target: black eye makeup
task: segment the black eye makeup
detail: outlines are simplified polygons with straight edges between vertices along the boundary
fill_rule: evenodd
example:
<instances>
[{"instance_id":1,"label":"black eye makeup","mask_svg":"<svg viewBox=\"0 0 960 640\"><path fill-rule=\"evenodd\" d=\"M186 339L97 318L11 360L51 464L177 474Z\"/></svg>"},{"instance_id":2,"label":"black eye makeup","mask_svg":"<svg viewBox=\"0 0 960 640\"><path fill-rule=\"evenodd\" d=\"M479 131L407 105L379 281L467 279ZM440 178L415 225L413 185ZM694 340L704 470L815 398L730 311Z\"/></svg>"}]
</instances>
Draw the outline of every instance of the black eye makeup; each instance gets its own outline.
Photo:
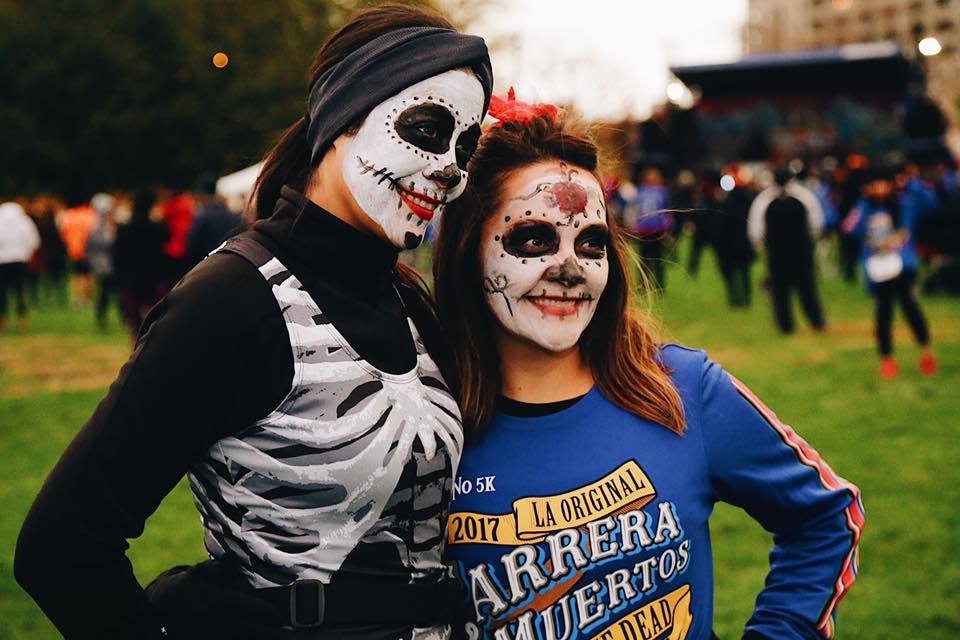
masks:
<instances>
[{"instance_id":1,"label":"black eye makeup","mask_svg":"<svg viewBox=\"0 0 960 640\"><path fill-rule=\"evenodd\" d=\"M575 242L575 248L577 255L581 257L594 259L603 258L606 254L606 250L611 237L607 226L598 224L585 227L577 236Z\"/></svg>"},{"instance_id":2,"label":"black eye makeup","mask_svg":"<svg viewBox=\"0 0 960 640\"><path fill-rule=\"evenodd\" d=\"M444 107L434 104L419 104L408 107L394 119L394 128L401 139L427 152L438 154L445 153L449 148L451 139L455 126L454 116Z\"/></svg>"},{"instance_id":3,"label":"black eye makeup","mask_svg":"<svg viewBox=\"0 0 960 640\"><path fill-rule=\"evenodd\" d=\"M479 125L473 124L460 135L456 142L456 158L457 164L462 170L466 170L468 162L477 148L479 139L481 132Z\"/></svg>"},{"instance_id":4,"label":"black eye makeup","mask_svg":"<svg viewBox=\"0 0 960 640\"><path fill-rule=\"evenodd\" d=\"M522 258L535 257L556 253L559 249L560 239L553 225L539 221L527 221L518 223L506 232L502 239L502 244L505 251L513 256Z\"/></svg>"}]
</instances>

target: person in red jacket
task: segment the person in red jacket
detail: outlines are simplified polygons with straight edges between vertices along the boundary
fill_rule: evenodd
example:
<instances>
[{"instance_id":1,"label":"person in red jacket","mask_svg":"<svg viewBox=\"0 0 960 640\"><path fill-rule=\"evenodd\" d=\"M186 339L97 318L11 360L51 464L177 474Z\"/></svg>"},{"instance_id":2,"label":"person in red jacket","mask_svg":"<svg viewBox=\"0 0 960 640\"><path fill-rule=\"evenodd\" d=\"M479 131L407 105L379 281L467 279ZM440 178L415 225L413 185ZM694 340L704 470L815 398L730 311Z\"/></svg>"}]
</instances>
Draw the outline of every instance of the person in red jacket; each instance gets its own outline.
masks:
<instances>
[{"instance_id":1,"label":"person in red jacket","mask_svg":"<svg viewBox=\"0 0 960 640\"><path fill-rule=\"evenodd\" d=\"M186 264L185 257L188 235L194 219L194 201L189 195L181 193L172 195L160 200L157 205L159 215L167 227L169 236L167 241L162 248L167 260L165 279L168 288L172 287L192 265Z\"/></svg>"}]
</instances>

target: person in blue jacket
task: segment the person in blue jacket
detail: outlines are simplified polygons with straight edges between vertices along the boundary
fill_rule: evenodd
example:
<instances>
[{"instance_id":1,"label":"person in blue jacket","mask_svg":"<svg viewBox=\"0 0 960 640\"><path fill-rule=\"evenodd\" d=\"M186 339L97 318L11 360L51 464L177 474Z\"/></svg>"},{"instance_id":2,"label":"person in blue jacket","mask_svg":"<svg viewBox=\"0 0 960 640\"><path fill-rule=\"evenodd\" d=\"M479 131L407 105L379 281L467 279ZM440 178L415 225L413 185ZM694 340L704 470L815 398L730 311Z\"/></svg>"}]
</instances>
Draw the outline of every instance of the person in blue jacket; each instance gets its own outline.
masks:
<instances>
[{"instance_id":1,"label":"person in blue jacket","mask_svg":"<svg viewBox=\"0 0 960 640\"><path fill-rule=\"evenodd\" d=\"M486 132L470 164L470 186L441 225L434 270L438 314L453 352L467 442L455 479L447 535L447 559L466 588L464 637L495 639L711 639L713 581L709 516L716 501L740 506L773 535L769 573L744 632L744 638L792 639L827 638L833 635L837 603L854 583L863 512L858 488L836 475L818 453L737 380L698 350L656 342L649 319L632 310L623 237L607 215L597 174L597 147L574 123L539 104L511 108L505 116L494 99L489 113L506 118Z\"/></svg>"},{"instance_id":2,"label":"person in blue jacket","mask_svg":"<svg viewBox=\"0 0 960 640\"><path fill-rule=\"evenodd\" d=\"M635 239L636 248L642 262L652 277L657 288L661 290L665 289L665 249L669 243L674 224L673 214L668 210L670 203L670 193L665 185L661 170L655 166L646 166L640 172L639 186L630 191L630 197L624 208L624 217L628 224L627 229Z\"/></svg>"},{"instance_id":3,"label":"person in blue jacket","mask_svg":"<svg viewBox=\"0 0 960 640\"><path fill-rule=\"evenodd\" d=\"M869 174L863 188L863 196L854 206L843 222L842 232L859 241L861 267L875 304L875 319L877 346L880 357L879 375L890 380L898 375L898 366L893 358L892 327L893 302L898 302L921 350L919 367L923 374L933 374L938 366L930 347L930 334L927 321L919 305L914 289L918 261L915 243L915 234L918 221L924 216L934 211L937 204L935 192L916 178L907 179L900 190L895 189L896 170L892 168L877 168Z\"/></svg>"}]
</instances>

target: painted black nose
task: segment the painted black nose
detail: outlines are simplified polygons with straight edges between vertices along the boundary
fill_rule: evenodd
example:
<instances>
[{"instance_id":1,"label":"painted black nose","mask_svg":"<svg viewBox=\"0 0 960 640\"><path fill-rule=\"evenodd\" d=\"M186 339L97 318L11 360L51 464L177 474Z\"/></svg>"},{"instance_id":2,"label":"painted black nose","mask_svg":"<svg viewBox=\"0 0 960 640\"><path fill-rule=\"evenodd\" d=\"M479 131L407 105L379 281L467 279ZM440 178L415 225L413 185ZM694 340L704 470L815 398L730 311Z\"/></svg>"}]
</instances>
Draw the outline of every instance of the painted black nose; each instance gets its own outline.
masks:
<instances>
[{"instance_id":1,"label":"painted black nose","mask_svg":"<svg viewBox=\"0 0 960 640\"><path fill-rule=\"evenodd\" d=\"M558 266L551 267L545 274L546 281L556 282L568 288L585 283L585 272L577 261L571 256Z\"/></svg>"},{"instance_id":2,"label":"painted black nose","mask_svg":"<svg viewBox=\"0 0 960 640\"><path fill-rule=\"evenodd\" d=\"M442 169L434 171L425 177L433 181L445 189L450 189L457 186L461 181L461 175L459 167L455 163L451 163Z\"/></svg>"}]
</instances>

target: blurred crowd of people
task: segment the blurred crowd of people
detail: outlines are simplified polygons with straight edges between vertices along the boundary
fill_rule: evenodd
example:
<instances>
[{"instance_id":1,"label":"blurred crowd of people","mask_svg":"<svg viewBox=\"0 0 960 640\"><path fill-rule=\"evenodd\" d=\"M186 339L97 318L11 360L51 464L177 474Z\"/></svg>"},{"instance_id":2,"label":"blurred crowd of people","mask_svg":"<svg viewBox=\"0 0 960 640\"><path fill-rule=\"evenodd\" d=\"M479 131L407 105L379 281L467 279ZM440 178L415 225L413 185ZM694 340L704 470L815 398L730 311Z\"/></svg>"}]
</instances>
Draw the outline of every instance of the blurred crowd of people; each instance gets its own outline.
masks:
<instances>
[{"instance_id":1,"label":"blurred crowd of people","mask_svg":"<svg viewBox=\"0 0 960 640\"><path fill-rule=\"evenodd\" d=\"M106 328L110 309L115 306L134 338L148 310L195 264L241 227L241 216L229 209L223 199L216 194L216 178L203 177L194 193L179 193L163 188L144 190L131 194L100 193L70 202L43 195L0 204L0 331L14 315L21 329L26 328L29 307L43 304L93 306L97 327Z\"/></svg>"},{"instance_id":2,"label":"blurred crowd of people","mask_svg":"<svg viewBox=\"0 0 960 640\"><path fill-rule=\"evenodd\" d=\"M892 357L892 316L894 303L898 303L922 350L920 370L931 374L937 366L929 347L930 332L914 291L919 283L925 292L960 294L960 183L955 162L946 154L924 163L892 158L873 163L864 155L852 154L840 160L831 156L805 161L796 158L780 168L761 163L734 164L698 173L683 168L668 175L658 166L636 166L631 181L610 177L606 183L608 205L633 238L635 250L656 288L665 289L667 268L679 260L672 250L676 237L685 232L692 240L685 270L696 277L704 248L712 249L726 289L727 302L732 309L750 306L753 288L750 268L758 256L764 256L766 269L761 281L770 298L775 325L785 334L795 330L791 301L795 294L806 319L815 331L827 330L826 312L817 289L817 271L836 272L851 284L862 279L875 302L876 343L881 358L880 375L893 378L898 372Z\"/></svg>"},{"instance_id":3,"label":"blurred crowd of people","mask_svg":"<svg viewBox=\"0 0 960 640\"><path fill-rule=\"evenodd\" d=\"M871 162L863 155L851 154L841 160L830 156L808 161L795 159L780 168L761 163L729 164L719 169L666 171L657 165L636 165L631 180L609 177L605 183L608 206L633 240L635 251L656 289L665 289L669 267L678 263L674 242L682 233L691 237L685 270L696 277L705 248L713 251L731 309L749 307L754 297L753 263L762 255L767 269L760 281L771 302L775 324L784 334L794 331L793 297L814 331L827 329L827 316L817 288L818 271L835 272L851 283L863 279L875 302L876 336L882 375L893 378L897 372L892 356L893 306L898 303L924 354L921 369L930 373L937 367L929 348L930 332L914 291L919 283L926 292L960 293L960 180L955 162L947 155L934 162ZM147 312L189 269L241 227L241 217L217 195L215 178L202 179L194 193L174 193L163 188L128 195L97 194L88 200L66 204L47 195L0 205L0 330L13 314L25 326L29 306L44 303L93 305L97 325L104 328L113 302L134 337ZM427 242L407 259L425 274L430 268L429 233Z\"/></svg>"}]
</instances>

